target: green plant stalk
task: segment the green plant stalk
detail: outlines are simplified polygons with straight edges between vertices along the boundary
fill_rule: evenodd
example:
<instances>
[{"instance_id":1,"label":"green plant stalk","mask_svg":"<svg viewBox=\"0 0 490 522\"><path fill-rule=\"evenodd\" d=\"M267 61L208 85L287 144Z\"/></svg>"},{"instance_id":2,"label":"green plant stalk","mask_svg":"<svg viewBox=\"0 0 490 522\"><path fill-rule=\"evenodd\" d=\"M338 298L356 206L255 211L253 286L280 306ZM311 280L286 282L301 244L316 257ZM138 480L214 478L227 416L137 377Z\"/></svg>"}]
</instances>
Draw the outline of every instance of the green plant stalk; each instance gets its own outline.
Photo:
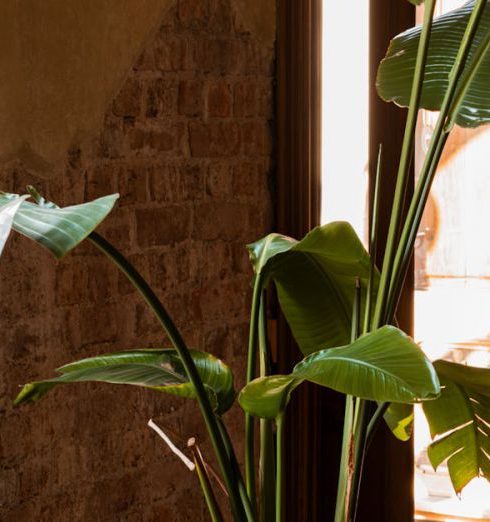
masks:
<instances>
[{"instance_id":1,"label":"green plant stalk","mask_svg":"<svg viewBox=\"0 0 490 522\"><path fill-rule=\"evenodd\" d=\"M175 325L161 302L146 281L125 257L112 245L99 234L92 232L87 238L100 250L122 271L148 304L163 328L180 357L187 375L194 388L196 395L223 477L224 482L229 494L231 509L237 521L250 521L254 520L246 516L244 506L240 496L238 482L225 446L219 426L203 384L189 351Z\"/></svg>"},{"instance_id":2,"label":"green plant stalk","mask_svg":"<svg viewBox=\"0 0 490 522\"><path fill-rule=\"evenodd\" d=\"M346 503L348 496L348 490L350 479L350 474L349 470L353 436L354 402L354 398L348 394L346 397L342 443L341 457L337 493L336 506L334 522L345 522L347 514Z\"/></svg>"},{"instance_id":3,"label":"green plant stalk","mask_svg":"<svg viewBox=\"0 0 490 522\"><path fill-rule=\"evenodd\" d=\"M374 189L370 206L372 210L372 218L369 225L369 232L370 240L369 244L370 264L368 284L366 292L366 302L364 324L363 329L363 333L367 333L371 329L372 309L372 305L374 294L374 279L376 268L376 255L378 231L379 204L380 202L380 184L382 168L382 146L380 143L378 154L375 180Z\"/></svg>"},{"instance_id":4,"label":"green plant stalk","mask_svg":"<svg viewBox=\"0 0 490 522\"><path fill-rule=\"evenodd\" d=\"M210 479L206 469L206 465L198 448L192 445L191 449L193 454L196 470L206 503L212 522L223 522L223 518L220 509L213 491Z\"/></svg>"},{"instance_id":5,"label":"green plant stalk","mask_svg":"<svg viewBox=\"0 0 490 522\"><path fill-rule=\"evenodd\" d=\"M260 274L257 274L254 282L251 309L249 332L248 354L246 378L246 383L251 382L255 377L258 330L258 326L260 311L260 303L262 292L262 278ZM247 411L245 414L245 480L247 493L253 504L256 511L255 499L256 495L255 474L255 460L254 419Z\"/></svg>"},{"instance_id":6,"label":"green plant stalk","mask_svg":"<svg viewBox=\"0 0 490 522\"><path fill-rule=\"evenodd\" d=\"M249 497L247 493L240 469L230 437L221 417L216 417L219 429L226 448L227 454L232 466L233 471L238 481L239 494L243 504L248 521L255 521L256 519L255 513Z\"/></svg>"},{"instance_id":7,"label":"green plant stalk","mask_svg":"<svg viewBox=\"0 0 490 522\"><path fill-rule=\"evenodd\" d=\"M389 407L389 403L380 403L377 408L368 425L366 435L366 450L368 449L371 443L377 428L381 420Z\"/></svg>"},{"instance_id":8,"label":"green plant stalk","mask_svg":"<svg viewBox=\"0 0 490 522\"><path fill-rule=\"evenodd\" d=\"M394 197L386 246L383 262L380 284L374 317L375 328L381 326L384 308L388 297L391 271L393 264L397 239L403 208L403 204L409 177L409 171L414 149L414 136L422 91L424 74L428 51L435 5L435 0L426 0L425 7L424 20L418 47L408 113L405 129Z\"/></svg>"},{"instance_id":9,"label":"green plant stalk","mask_svg":"<svg viewBox=\"0 0 490 522\"><path fill-rule=\"evenodd\" d=\"M487 0L477 0L468 23L454 64L449 78L449 82L426 156L422 167L421 172L405 221L396 252L392 271L385 276L390 278L390 284L388 302L396 304L398 297L394 294L401 289L400 281L404 267L408 266L409 259L415 242L416 235L440 157L448 134L445 130L446 120L453 103L459 80L462 74L480 20ZM395 310L380 310L380 315L377 319L376 327L387 321L388 315Z\"/></svg>"},{"instance_id":10,"label":"green plant stalk","mask_svg":"<svg viewBox=\"0 0 490 522\"><path fill-rule=\"evenodd\" d=\"M348 506L348 522L355 522L361 482L366 444L366 436L369 419L368 410L369 401L360 398L356 398L355 405L355 418L354 439L353 462L354 467L351 482L350 492Z\"/></svg>"},{"instance_id":11,"label":"green plant stalk","mask_svg":"<svg viewBox=\"0 0 490 522\"><path fill-rule=\"evenodd\" d=\"M284 522L284 503L283 498L285 479L284 461L285 449L285 414L283 411L276 419L276 426L277 430L276 439L276 493L275 497L276 501L276 522Z\"/></svg>"},{"instance_id":12,"label":"green plant stalk","mask_svg":"<svg viewBox=\"0 0 490 522\"><path fill-rule=\"evenodd\" d=\"M274 520L275 514L275 471L273 421L269 419L260 419L260 445L259 468L259 520L262 522L268 522ZM264 291L262 295L260 306L259 327L259 360L260 376L271 375L271 367L270 352L267 339L266 296Z\"/></svg>"},{"instance_id":13,"label":"green plant stalk","mask_svg":"<svg viewBox=\"0 0 490 522\"><path fill-rule=\"evenodd\" d=\"M352 462L352 454L354 435L354 397L346 394L343 434L341 452L341 458L338 483L335 515L334 522L346 522L348 513L348 501L350 494L351 477L353 469ZM351 342L355 341L359 335L361 308L361 289L359 279L356 279L355 291L353 305L351 327Z\"/></svg>"},{"instance_id":14,"label":"green plant stalk","mask_svg":"<svg viewBox=\"0 0 490 522\"><path fill-rule=\"evenodd\" d=\"M402 257L402 260L396 274L393 275L386 311L386 323L392 323L401 294L403 285L410 263L413 247L430 191L431 183L425 186L421 194L421 199L422 203L418 208L411 228L409 232L409 239L407 248ZM437 167L445 145L449 135L448 133L442 133L436 146L433 156L431 165L428 174L428 178L433 178L436 172Z\"/></svg>"}]
</instances>

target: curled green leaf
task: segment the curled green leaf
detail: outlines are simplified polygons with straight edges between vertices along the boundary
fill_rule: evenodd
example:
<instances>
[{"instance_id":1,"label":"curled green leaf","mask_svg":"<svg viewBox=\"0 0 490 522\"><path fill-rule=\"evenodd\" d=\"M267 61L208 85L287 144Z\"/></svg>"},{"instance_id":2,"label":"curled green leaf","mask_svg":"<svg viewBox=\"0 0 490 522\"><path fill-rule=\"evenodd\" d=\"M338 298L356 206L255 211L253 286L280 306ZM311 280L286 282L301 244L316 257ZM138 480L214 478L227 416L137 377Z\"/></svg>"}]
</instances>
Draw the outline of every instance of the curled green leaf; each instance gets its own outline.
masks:
<instances>
[{"instance_id":1,"label":"curled green leaf","mask_svg":"<svg viewBox=\"0 0 490 522\"><path fill-rule=\"evenodd\" d=\"M61 375L51 379L26 384L15 400L15 404L36 401L57 385L79 382L100 382L140 386L186 398L195 398L195 390L188 380L180 359L175 350L146 349L118 352L85 359L65 365L57 370ZM190 351L198 371L217 413L221 414L231 407L235 397L232 372L222 361L205 352Z\"/></svg>"}]
</instances>

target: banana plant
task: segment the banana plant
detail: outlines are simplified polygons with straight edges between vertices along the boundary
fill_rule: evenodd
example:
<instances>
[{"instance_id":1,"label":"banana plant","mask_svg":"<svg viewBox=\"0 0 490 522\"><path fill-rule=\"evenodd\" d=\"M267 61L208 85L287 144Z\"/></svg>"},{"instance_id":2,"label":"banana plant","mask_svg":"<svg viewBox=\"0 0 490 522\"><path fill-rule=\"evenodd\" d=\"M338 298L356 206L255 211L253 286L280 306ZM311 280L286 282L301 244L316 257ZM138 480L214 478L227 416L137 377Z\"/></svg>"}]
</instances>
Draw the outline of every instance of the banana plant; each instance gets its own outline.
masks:
<instances>
[{"instance_id":1,"label":"banana plant","mask_svg":"<svg viewBox=\"0 0 490 522\"><path fill-rule=\"evenodd\" d=\"M234 519L239 522L284 522L285 417L292 392L305 381L336 390L346 396L343 442L334 522L355 522L365 454L378 425L385 421L395 436L403 440L410 438L414 403L422 404L434 441L427 452L434 467L446 462L456 492L461 491L475 475L490 479L490 369L475 368L441 360L432 363L417 344L396 326L396 309L426 202L445 143L454 126L475 127L490 122L490 6L487 0L472 0L449 14L434 19L435 0L426 0L423 24L395 37L380 65L376 81L380 97L408 109L386 246L382 262L378 264L374 256L377 240L380 177L383 168L381 146L371 207L373 211L368 252L348 223L337 222L318 227L299 240L273 233L247 247L254 272L246 385L238 394L238 402L245 413L245 474L241 470L225 425L224 416L236 399L231 370L211 354L189 349L160 300L144 279L118 249L94 231L111 210L118 195L108 196L85 204L62 208L40 196L31 186L25 195L0 194L0 253L12 229L49 249L59 259L85 239L93 243L134 285L155 315L172 346L156 350L138 349L95 356L63 365L56 376L25 385L14 402L18 404L37 401L58 385L89 381L134 385L198 401ZM304 357L287 375L274 375L265 317L267 288L275 286L278 302ZM420 109L440 111L413 196L405 202L410 165L413 161L415 124ZM192 452L211 521L222 521L214 484L201 457ZM256 426L253 418L259 418L259 455L256 459ZM404 207L409 209L405 219L401 213ZM423 0L410 0L415 5L423 4Z\"/></svg>"}]
</instances>

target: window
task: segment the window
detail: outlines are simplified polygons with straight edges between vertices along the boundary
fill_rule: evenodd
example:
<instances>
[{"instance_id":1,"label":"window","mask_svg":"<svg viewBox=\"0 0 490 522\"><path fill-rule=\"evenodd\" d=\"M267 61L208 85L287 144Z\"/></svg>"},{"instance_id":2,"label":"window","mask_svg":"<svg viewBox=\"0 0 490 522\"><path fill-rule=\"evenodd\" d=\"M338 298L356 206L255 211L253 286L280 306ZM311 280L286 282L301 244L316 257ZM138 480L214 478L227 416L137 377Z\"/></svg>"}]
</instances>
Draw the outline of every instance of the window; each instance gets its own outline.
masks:
<instances>
[{"instance_id":1,"label":"window","mask_svg":"<svg viewBox=\"0 0 490 522\"><path fill-rule=\"evenodd\" d=\"M490 208L484 196L490 189L490 178L485 168L490 144L490 126L473 130L456 129L447 144L418 236L415 251L415 339L420 341L431 359L444 358L477 366L490 366L490 248L486 232L490 227ZM369 38L369 0L359 0L355 10L344 3L324 1L322 120L322 223L340 219L350 221L365 243L367 232L369 109L368 89L370 80L368 68ZM427 425L421 411L416 411L415 434L415 487L416 521L473 521L490 520L490 501L487 482L476 478L463 492L460 499L454 494L447 471L443 466L436 474L429 463L425 449L430 441ZM437 115L422 110L417 130L415 172L419 171ZM440 0L436 13L440 14L463 4L464 0ZM348 38L350 45L343 45L340 53L338 43ZM418 8L417 16L421 20L422 8ZM337 22L348 19L348 24Z\"/></svg>"},{"instance_id":2,"label":"window","mask_svg":"<svg viewBox=\"0 0 490 522\"><path fill-rule=\"evenodd\" d=\"M422 342L425 351L431 359L443 358L476 366L490 366L490 250L488 238L482 239L482 232L490 228L490 210L484 196L490 189L490 181L486 167L490 142L490 127L481 127L474 130L455 129L446 146L418 235L415 254L415 338ZM490 520L490 499L488 495L488 484L482 479L474 479L463 491L459 500L454 493L446 469L442 468L435 474L428 460L425 449L431 438L422 413L417 410L415 426L415 497L418 520ZM422 162L437 114L422 111L417 131L416 172ZM436 13L441 14L462 5L463 0L439 0Z\"/></svg>"}]
</instances>

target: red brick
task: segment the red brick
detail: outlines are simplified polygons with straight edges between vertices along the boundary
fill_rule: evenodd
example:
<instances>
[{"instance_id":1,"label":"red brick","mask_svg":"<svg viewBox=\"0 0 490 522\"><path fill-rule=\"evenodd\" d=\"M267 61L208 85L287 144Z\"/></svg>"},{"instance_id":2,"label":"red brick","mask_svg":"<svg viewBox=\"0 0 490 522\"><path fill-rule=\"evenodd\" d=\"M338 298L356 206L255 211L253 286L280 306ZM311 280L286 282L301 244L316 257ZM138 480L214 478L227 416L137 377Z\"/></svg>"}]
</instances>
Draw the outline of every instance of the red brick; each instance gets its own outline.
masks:
<instances>
[{"instance_id":1,"label":"red brick","mask_svg":"<svg viewBox=\"0 0 490 522\"><path fill-rule=\"evenodd\" d=\"M117 167L110 163L102 163L88 170L86 174L85 193L85 201L88 201L114 193L116 192L115 186L116 188Z\"/></svg>"},{"instance_id":2,"label":"red brick","mask_svg":"<svg viewBox=\"0 0 490 522\"><path fill-rule=\"evenodd\" d=\"M208 87L207 106L209 117L228 117L231 113L231 94L229 85L225 82L222 81L212 84Z\"/></svg>"},{"instance_id":3,"label":"red brick","mask_svg":"<svg viewBox=\"0 0 490 522\"><path fill-rule=\"evenodd\" d=\"M242 124L243 153L247 156L256 158L270 155L271 151L271 139L270 130L268 124L261 121L249 121Z\"/></svg>"},{"instance_id":4,"label":"red brick","mask_svg":"<svg viewBox=\"0 0 490 522\"><path fill-rule=\"evenodd\" d=\"M232 168L230 165L221 163L216 164L212 163L207 170L206 181L206 193L210 196L219 198L223 198L231 194L232 180Z\"/></svg>"},{"instance_id":5,"label":"red brick","mask_svg":"<svg viewBox=\"0 0 490 522\"><path fill-rule=\"evenodd\" d=\"M179 83L178 106L179 114L187 116L198 116L202 115L204 102L203 93L203 82L196 80L184 80Z\"/></svg>"},{"instance_id":6,"label":"red brick","mask_svg":"<svg viewBox=\"0 0 490 522\"><path fill-rule=\"evenodd\" d=\"M197 239L212 240L220 239L231 240L244 237L248 229L248 221L249 217L247 207L238 204L228 203L224 203L217 205L212 202L206 202L195 206L193 237Z\"/></svg>"},{"instance_id":7,"label":"red brick","mask_svg":"<svg viewBox=\"0 0 490 522\"><path fill-rule=\"evenodd\" d=\"M207 25L209 16L209 0L179 0L177 10L178 19L182 27L196 30L204 27Z\"/></svg>"},{"instance_id":8,"label":"red brick","mask_svg":"<svg viewBox=\"0 0 490 522\"><path fill-rule=\"evenodd\" d=\"M188 207L177 205L169 205L162 208L136 210L136 238L140 247L145 248L154 246L171 244L182 241L188 237L190 222L190 211Z\"/></svg>"},{"instance_id":9,"label":"red brick","mask_svg":"<svg viewBox=\"0 0 490 522\"><path fill-rule=\"evenodd\" d=\"M178 92L177 83L174 81L167 81L160 79L150 81L147 87L146 110L146 117L151 118L158 118L175 114L177 110L177 102Z\"/></svg>"},{"instance_id":10,"label":"red brick","mask_svg":"<svg viewBox=\"0 0 490 522\"><path fill-rule=\"evenodd\" d=\"M254 81L243 81L237 83L234 87L234 115L240 117L248 117L255 116L257 112L257 89Z\"/></svg>"},{"instance_id":11,"label":"red brick","mask_svg":"<svg viewBox=\"0 0 490 522\"><path fill-rule=\"evenodd\" d=\"M199 165L185 165L181 166L163 165L157 166L150 168L149 179L149 196L152 201L163 202L175 202L201 199L204 195L204 177L202 169Z\"/></svg>"},{"instance_id":12,"label":"red brick","mask_svg":"<svg viewBox=\"0 0 490 522\"><path fill-rule=\"evenodd\" d=\"M232 8L229 0L210 0L210 16L209 25L213 30L214 33L223 34L231 33L233 28Z\"/></svg>"},{"instance_id":13,"label":"red brick","mask_svg":"<svg viewBox=\"0 0 490 522\"><path fill-rule=\"evenodd\" d=\"M165 34L161 34L157 41L157 45L154 50L154 60L156 68L162 71L178 71L186 69L187 51L187 45L185 40L182 37Z\"/></svg>"},{"instance_id":14,"label":"red brick","mask_svg":"<svg viewBox=\"0 0 490 522\"><path fill-rule=\"evenodd\" d=\"M173 151L180 154L182 152L185 129L184 125L180 123L162 128L153 128L149 129L141 128L137 128L133 129L129 136L129 142L131 150L142 152L152 152L156 153Z\"/></svg>"},{"instance_id":15,"label":"red brick","mask_svg":"<svg viewBox=\"0 0 490 522\"><path fill-rule=\"evenodd\" d=\"M194 42L194 50L193 55L194 61L194 65L197 71L206 73L225 74L231 74L237 71L240 67L239 56L239 50L237 42L231 39L223 39L199 39Z\"/></svg>"},{"instance_id":16,"label":"red brick","mask_svg":"<svg viewBox=\"0 0 490 522\"><path fill-rule=\"evenodd\" d=\"M175 247L166 252L153 254L148 257L149 271L152 284L161 291L165 291L177 287L186 281L191 283L191 278L196 277L197 267L193 266L198 263L193 261L192 251L190 253L188 243L181 247Z\"/></svg>"},{"instance_id":17,"label":"red brick","mask_svg":"<svg viewBox=\"0 0 490 522\"><path fill-rule=\"evenodd\" d=\"M113 103L113 111L116 116L125 117L135 117L139 116L141 112L142 90L141 83L135 79L127 80L116 97Z\"/></svg>"},{"instance_id":18,"label":"red brick","mask_svg":"<svg viewBox=\"0 0 490 522\"><path fill-rule=\"evenodd\" d=\"M205 158L230 157L239 154L241 141L239 125L235 122L220 122L218 121L207 124L195 123L189 123L189 134L190 148L192 156Z\"/></svg>"},{"instance_id":19,"label":"red brick","mask_svg":"<svg viewBox=\"0 0 490 522\"><path fill-rule=\"evenodd\" d=\"M262 194L263 192L261 189L264 184L265 176L263 172L259 170L257 164L253 162L241 162L233 168L233 194L237 197L255 197L258 193Z\"/></svg>"},{"instance_id":20,"label":"red brick","mask_svg":"<svg viewBox=\"0 0 490 522\"><path fill-rule=\"evenodd\" d=\"M57 266L56 280L56 303L59 305L70 305L85 302L98 302L106 300L113 297L114 289L114 279L116 275L116 269L110 265L106 258L98 257L78 256L62 263Z\"/></svg>"},{"instance_id":21,"label":"red brick","mask_svg":"<svg viewBox=\"0 0 490 522\"><path fill-rule=\"evenodd\" d=\"M139 204L143 204L147 201L148 195L147 175L148 167L145 165L126 168L121 167L119 170L118 181L118 192L120 193L119 206Z\"/></svg>"}]
</instances>

